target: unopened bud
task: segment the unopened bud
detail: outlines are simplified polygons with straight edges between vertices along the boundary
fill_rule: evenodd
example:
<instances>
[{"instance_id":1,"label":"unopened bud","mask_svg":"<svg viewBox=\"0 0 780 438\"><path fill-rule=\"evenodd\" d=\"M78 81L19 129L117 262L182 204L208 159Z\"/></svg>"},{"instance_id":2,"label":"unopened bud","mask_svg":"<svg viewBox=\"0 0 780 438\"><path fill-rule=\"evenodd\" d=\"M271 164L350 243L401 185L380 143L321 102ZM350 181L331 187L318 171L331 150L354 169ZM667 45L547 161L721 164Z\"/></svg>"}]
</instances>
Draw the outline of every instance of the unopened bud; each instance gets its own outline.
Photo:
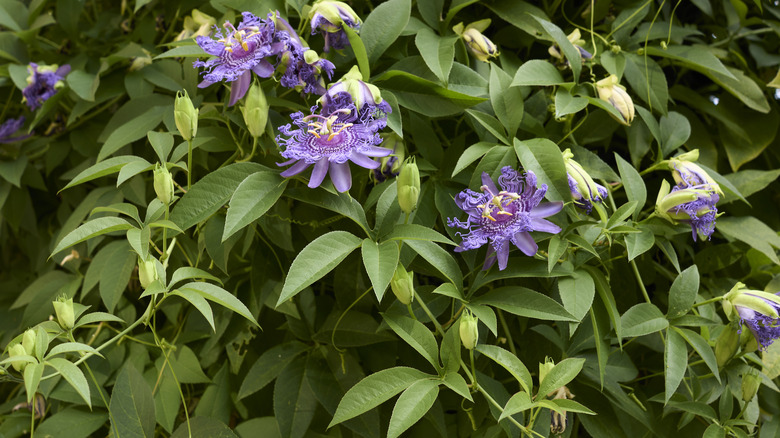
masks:
<instances>
[{"instance_id":1,"label":"unopened bud","mask_svg":"<svg viewBox=\"0 0 780 438\"><path fill-rule=\"evenodd\" d=\"M469 51L479 60L483 62L488 62L490 58L498 56L498 50L494 43L477 29L467 27L461 36Z\"/></svg>"},{"instance_id":2,"label":"unopened bud","mask_svg":"<svg viewBox=\"0 0 780 438\"><path fill-rule=\"evenodd\" d=\"M165 165L160 165L159 163L155 165L154 172L154 189L158 199L165 205L169 205L173 199L174 187L172 176Z\"/></svg>"},{"instance_id":3,"label":"unopened bud","mask_svg":"<svg viewBox=\"0 0 780 438\"><path fill-rule=\"evenodd\" d=\"M33 355L34 353L36 337L36 332L32 329L28 329L23 336L21 345L22 345L25 351L25 354L29 355Z\"/></svg>"},{"instance_id":4,"label":"unopened bud","mask_svg":"<svg viewBox=\"0 0 780 438\"><path fill-rule=\"evenodd\" d=\"M314 3L311 8L308 16L311 23L313 32L318 29L331 33L339 32L344 24L353 28L359 28L362 21L350 6L345 3L340 1L321 0Z\"/></svg>"},{"instance_id":5,"label":"unopened bud","mask_svg":"<svg viewBox=\"0 0 780 438\"><path fill-rule=\"evenodd\" d=\"M65 296L60 296L53 304L58 322L63 329L68 330L74 327L75 323L75 316L72 298L65 298Z\"/></svg>"},{"instance_id":6,"label":"unopened bud","mask_svg":"<svg viewBox=\"0 0 780 438\"><path fill-rule=\"evenodd\" d=\"M384 139L381 147L393 150L393 154L380 158L380 166L372 171L371 174L375 182L379 183L384 181L399 174L405 157L405 151L403 139L395 133L390 133L381 135Z\"/></svg>"},{"instance_id":7,"label":"unopened bud","mask_svg":"<svg viewBox=\"0 0 780 438\"><path fill-rule=\"evenodd\" d=\"M546 357L544 363L539 363L539 380L540 386L542 382L543 382L550 370L554 368L555 364L552 358ZM553 388L556 390L559 388Z\"/></svg>"},{"instance_id":8,"label":"unopened bud","mask_svg":"<svg viewBox=\"0 0 780 438\"><path fill-rule=\"evenodd\" d=\"M406 160L397 179L397 195L399 206L404 213L409 214L416 208L420 192L420 178L418 168L414 159L411 158Z\"/></svg>"},{"instance_id":9,"label":"unopened bud","mask_svg":"<svg viewBox=\"0 0 780 438\"><path fill-rule=\"evenodd\" d=\"M144 289L148 288L151 283L158 279L158 277L155 260L151 257L145 261L140 258L138 260L138 273L139 281L141 285Z\"/></svg>"},{"instance_id":10,"label":"unopened bud","mask_svg":"<svg viewBox=\"0 0 780 438\"><path fill-rule=\"evenodd\" d=\"M193 104L185 89L183 92L177 92L177 96L175 100L174 113L174 118L176 126L181 136L188 141L196 136L198 124L198 116L199 110L195 109Z\"/></svg>"},{"instance_id":11,"label":"unopened bud","mask_svg":"<svg viewBox=\"0 0 780 438\"><path fill-rule=\"evenodd\" d=\"M459 331L460 337L463 347L469 350L473 350L477 345L479 336L478 327L478 319L468 311L464 311L460 322Z\"/></svg>"},{"instance_id":12,"label":"unopened bud","mask_svg":"<svg viewBox=\"0 0 780 438\"><path fill-rule=\"evenodd\" d=\"M746 402L751 401L758 391L762 383L762 379L758 370L752 367L743 375L741 388L742 390L742 399Z\"/></svg>"},{"instance_id":13,"label":"unopened bud","mask_svg":"<svg viewBox=\"0 0 780 438\"><path fill-rule=\"evenodd\" d=\"M9 357L21 356L28 355L26 351L22 344L14 344L9 350ZM11 364L14 369L19 372L23 372L27 364L27 361L12 361Z\"/></svg>"},{"instance_id":14,"label":"unopened bud","mask_svg":"<svg viewBox=\"0 0 780 438\"><path fill-rule=\"evenodd\" d=\"M620 116L620 118L615 117L612 113L610 113L618 122L627 126L631 124L635 114L635 110L633 102L623 86L619 84L618 78L614 74L597 82L596 86L599 98L607 102L616 109Z\"/></svg>"},{"instance_id":15,"label":"unopened bud","mask_svg":"<svg viewBox=\"0 0 780 438\"><path fill-rule=\"evenodd\" d=\"M715 354L717 362L719 368L723 367L735 354L740 344L740 334L736 328L731 324L726 325L716 341L715 348Z\"/></svg>"},{"instance_id":16,"label":"unopened bud","mask_svg":"<svg viewBox=\"0 0 780 438\"><path fill-rule=\"evenodd\" d=\"M415 295L413 281L413 272L406 271L402 264L399 263L390 282L391 290L396 297L402 304L407 305L413 301Z\"/></svg>"},{"instance_id":17,"label":"unopened bud","mask_svg":"<svg viewBox=\"0 0 780 438\"><path fill-rule=\"evenodd\" d=\"M253 83L246 95L245 104L242 109L243 118L249 132L255 138L259 137L264 133L268 119L269 107L264 93L261 86L257 83Z\"/></svg>"},{"instance_id":18,"label":"unopened bud","mask_svg":"<svg viewBox=\"0 0 780 438\"><path fill-rule=\"evenodd\" d=\"M691 151L669 160L669 167L672 171L673 177L677 184L683 184L688 187L693 186L708 185L713 191L721 196L725 196L718 183L704 170L694 162L699 157L698 149Z\"/></svg>"}]
</instances>

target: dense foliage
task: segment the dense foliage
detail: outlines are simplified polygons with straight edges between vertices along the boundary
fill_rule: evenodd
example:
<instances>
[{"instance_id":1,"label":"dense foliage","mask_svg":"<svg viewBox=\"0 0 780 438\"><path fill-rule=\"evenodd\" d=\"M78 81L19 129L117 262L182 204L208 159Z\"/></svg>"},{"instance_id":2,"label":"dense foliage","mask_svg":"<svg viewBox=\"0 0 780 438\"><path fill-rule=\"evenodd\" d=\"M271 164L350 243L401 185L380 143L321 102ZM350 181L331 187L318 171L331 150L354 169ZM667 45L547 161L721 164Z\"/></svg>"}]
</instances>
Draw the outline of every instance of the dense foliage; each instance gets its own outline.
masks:
<instances>
[{"instance_id":1,"label":"dense foliage","mask_svg":"<svg viewBox=\"0 0 780 438\"><path fill-rule=\"evenodd\" d=\"M780 435L780 296L778 193L779 162L780 8L776 2L740 0L643 1L399 0L378 1L234 0L161 1L0 0L0 223L0 292L1 378L0 436L157 436L232 437L401 436L642 436L771 437Z\"/></svg>"}]
</instances>

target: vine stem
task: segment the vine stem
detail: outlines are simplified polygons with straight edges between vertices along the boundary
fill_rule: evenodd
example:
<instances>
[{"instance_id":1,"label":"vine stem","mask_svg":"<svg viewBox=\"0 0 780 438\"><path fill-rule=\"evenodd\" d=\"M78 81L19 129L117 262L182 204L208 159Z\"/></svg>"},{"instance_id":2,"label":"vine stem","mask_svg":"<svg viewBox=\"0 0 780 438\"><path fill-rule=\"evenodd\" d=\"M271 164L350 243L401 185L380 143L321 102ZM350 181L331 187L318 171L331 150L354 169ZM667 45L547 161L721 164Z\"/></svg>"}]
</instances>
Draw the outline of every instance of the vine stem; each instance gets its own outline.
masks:
<instances>
[{"instance_id":1,"label":"vine stem","mask_svg":"<svg viewBox=\"0 0 780 438\"><path fill-rule=\"evenodd\" d=\"M636 278L641 291L647 303L651 303L648 293L645 287L637 266L635 260L631 260L630 263Z\"/></svg>"},{"instance_id":2,"label":"vine stem","mask_svg":"<svg viewBox=\"0 0 780 438\"><path fill-rule=\"evenodd\" d=\"M367 294L374 288L371 286L351 303L338 318L334 326L331 337L331 343L335 350L336 350L340 353L343 353L347 350L343 350L337 347L335 343L335 334L338 327L341 321L348 312Z\"/></svg>"},{"instance_id":3,"label":"vine stem","mask_svg":"<svg viewBox=\"0 0 780 438\"><path fill-rule=\"evenodd\" d=\"M723 296L719 296L696 303L693 304L692 307L693 308L704 305L721 301L725 300Z\"/></svg>"},{"instance_id":4,"label":"vine stem","mask_svg":"<svg viewBox=\"0 0 780 438\"><path fill-rule=\"evenodd\" d=\"M188 145L188 158L187 171L188 169L187 176L187 190L189 191L191 187L192 171L192 162L193 148L193 144L192 139L187 139Z\"/></svg>"}]
</instances>

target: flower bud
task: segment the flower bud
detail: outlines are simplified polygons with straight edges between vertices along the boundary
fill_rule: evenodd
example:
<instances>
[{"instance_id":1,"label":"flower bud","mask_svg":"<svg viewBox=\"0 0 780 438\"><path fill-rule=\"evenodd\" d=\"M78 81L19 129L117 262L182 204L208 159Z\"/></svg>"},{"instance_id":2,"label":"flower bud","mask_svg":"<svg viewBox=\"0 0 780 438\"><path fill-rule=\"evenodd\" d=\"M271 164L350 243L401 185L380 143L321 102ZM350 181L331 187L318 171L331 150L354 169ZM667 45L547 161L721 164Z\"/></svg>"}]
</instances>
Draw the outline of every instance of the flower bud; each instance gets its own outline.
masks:
<instances>
[{"instance_id":1,"label":"flower bud","mask_svg":"<svg viewBox=\"0 0 780 438\"><path fill-rule=\"evenodd\" d=\"M342 91L350 94L357 110L359 111L366 105L379 105L384 102L379 88L372 84L363 81L361 72L357 66L353 66L340 80L329 87L326 93L318 102L331 98Z\"/></svg>"},{"instance_id":2,"label":"flower bud","mask_svg":"<svg viewBox=\"0 0 780 438\"><path fill-rule=\"evenodd\" d=\"M562 154L569 181L570 191L576 205L590 213L592 206L592 201L602 202L608 195L607 189L603 186L596 183L580 164L573 160L573 155L568 147Z\"/></svg>"},{"instance_id":3,"label":"flower bud","mask_svg":"<svg viewBox=\"0 0 780 438\"><path fill-rule=\"evenodd\" d=\"M24 333L21 345L23 346L26 355L33 355L34 353L36 337L37 337L35 330L29 329Z\"/></svg>"},{"instance_id":4,"label":"flower bud","mask_svg":"<svg viewBox=\"0 0 780 438\"><path fill-rule=\"evenodd\" d=\"M407 305L413 301L415 293L413 282L413 272L406 271L402 264L399 263L394 273L390 283L391 289L393 293L402 304Z\"/></svg>"},{"instance_id":5,"label":"flower bud","mask_svg":"<svg viewBox=\"0 0 780 438\"><path fill-rule=\"evenodd\" d=\"M405 157L405 151L403 139L395 133L388 134L383 134L384 140L381 147L393 150L393 154L380 158L380 166L372 171L371 175L377 184L399 174Z\"/></svg>"},{"instance_id":6,"label":"flower bud","mask_svg":"<svg viewBox=\"0 0 780 438\"><path fill-rule=\"evenodd\" d=\"M586 59L591 59L593 55L582 47L585 45L585 40L581 38L581 33L579 29L575 29L566 37L578 50L583 60ZM548 52L551 56L562 61L565 59L558 49L557 45L549 46Z\"/></svg>"},{"instance_id":7,"label":"flower bud","mask_svg":"<svg viewBox=\"0 0 780 438\"><path fill-rule=\"evenodd\" d=\"M409 214L416 208L420 191L420 178L418 168L413 157L406 160L397 179L397 194L399 206L404 213Z\"/></svg>"},{"instance_id":8,"label":"flower bud","mask_svg":"<svg viewBox=\"0 0 780 438\"><path fill-rule=\"evenodd\" d=\"M752 367L743 375L741 388L742 390L742 399L746 402L751 401L758 391L760 387L762 382L762 378L758 370Z\"/></svg>"},{"instance_id":9,"label":"flower bud","mask_svg":"<svg viewBox=\"0 0 780 438\"><path fill-rule=\"evenodd\" d=\"M460 322L459 331L460 337L463 347L469 350L473 350L477 345L479 336L478 327L478 319L468 311L464 311Z\"/></svg>"},{"instance_id":10,"label":"flower bud","mask_svg":"<svg viewBox=\"0 0 780 438\"><path fill-rule=\"evenodd\" d=\"M708 185L713 191L721 196L725 196L718 183L713 180L702 168L693 162L698 157L698 150L695 150L669 160L669 167L672 171L673 177L676 183L682 185L689 187L693 186ZM695 158L688 158L693 156L697 157Z\"/></svg>"},{"instance_id":11,"label":"flower bud","mask_svg":"<svg viewBox=\"0 0 780 438\"><path fill-rule=\"evenodd\" d=\"M657 215L666 219L673 223L682 222L691 224L694 241L698 235L702 239L709 239L715 228L715 221L718 215L716 205L720 197L711 189L705 186L696 186L702 188L683 188L677 185L670 191L669 183L664 180L657 198L655 211Z\"/></svg>"},{"instance_id":12,"label":"flower bud","mask_svg":"<svg viewBox=\"0 0 780 438\"><path fill-rule=\"evenodd\" d=\"M148 288L151 283L158 279L158 275L155 261L151 256L145 261L139 257L138 262L138 271L139 281L141 285L144 289Z\"/></svg>"},{"instance_id":13,"label":"flower bud","mask_svg":"<svg viewBox=\"0 0 780 438\"><path fill-rule=\"evenodd\" d=\"M154 189L158 199L165 205L169 205L173 199L174 187L172 176L165 165L161 165L157 163L154 169Z\"/></svg>"},{"instance_id":14,"label":"flower bud","mask_svg":"<svg viewBox=\"0 0 780 438\"><path fill-rule=\"evenodd\" d=\"M65 296L60 296L53 303L58 322L63 329L68 330L74 327L75 323L75 317L73 303L73 298L65 298Z\"/></svg>"},{"instance_id":15,"label":"flower bud","mask_svg":"<svg viewBox=\"0 0 780 438\"><path fill-rule=\"evenodd\" d=\"M193 9L190 16L184 18L183 30L178 34L174 41L179 41L199 36L208 36L211 32L212 28L216 25L216 19L213 17L203 13L197 9Z\"/></svg>"},{"instance_id":16,"label":"flower bud","mask_svg":"<svg viewBox=\"0 0 780 438\"><path fill-rule=\"evenodd\" d=\"M28 354L22 344L17 343L8 349L9 357L21 356L28 355ZM24 361L12 361L11 364L14 369L19 372L23 372L26 367L28 362Z\"/></svg>"},{"instance_id":17,"label":"flower bud","mask_svg":"<svg viewBox=\"0 0 780 438\"><path fill-rule=\"evenodd\" d=\"M498 50L494 43L480 32L478 29L466 27L461 37L469 50L477 59L483 62L487 62L490 58L499 56Z\"/></svg>"},{"instance_id":18,"label":"flower bud","mask_svg":"<svg viewBox=\"0 0 780 438\"><path fill-rule=\"evenodd\" d=\"M635 110L633 102L623 86L619 84L618 78L614 74L597 82L596 86L599 98L607 102L616 109L621 118L617 118L611 113L610 113L618 122L627 126L631 124L635 114Z\"/></svg>"},{"instance_id":19,"label":"flower bud","mask_svg":"<svg viewBox=\"0 0 780 438\"><path fill-rule=\"evenodd\" d=\"M550 370L554 368L555 364L552 358L546 357L544 363L539 363L539 381L540 385L543 382ZM559 388L555 388L556 390Z\"/></svg>"},{"instance_id":20,"label":"flower bud","mask_svg":"<svg viewBox=\"0 0 780 438\"><path fill-rule=\"evenodd\" d=\"M325 0L321 0L314 3L309 12L309 18L313 33L318 29L330 33L334 33L342 30L342 26L346 25L352 28L359 28L362 22L361 20L351 7L345 3L339 1Z\"/></svg>"},{"instance_id":21,"label":"flower bud","mask_svg":"<svg viewBox=\"0 0 780 438\"><path fill-rule=\"evenodd\" d=\"M735 354L740 344L740 333L732 324L728 324L723 329L716 341L715 348L715 354L717 362L719 368L723 367Z\"/></svg>"},{"instance_id":22,"label":"flower bud","mask_svg":"<svg viewBox=\"0 0 780 438\"><path fill-rule=\"evenodd\" d=\"M175 100L174 113L175 124L182 138L188 141L196 136L198 124L198 114L199 110L195 109L192 102L185 89L183 92L177 92L177 96Z\"/></svg>"},{"instance_id":23,"label":"flower bud","mask_svg":"<svg viewBox=\"0 0 780 438\"><path fill-rule=\"evenodd\" d=\"M255 82L251 86L246 95L245 105L242 108L242 112L245 123L251 135L256 138L261 136L265 130L268 118L269 106L261 86Z\"/></svg>"}]
</instances>

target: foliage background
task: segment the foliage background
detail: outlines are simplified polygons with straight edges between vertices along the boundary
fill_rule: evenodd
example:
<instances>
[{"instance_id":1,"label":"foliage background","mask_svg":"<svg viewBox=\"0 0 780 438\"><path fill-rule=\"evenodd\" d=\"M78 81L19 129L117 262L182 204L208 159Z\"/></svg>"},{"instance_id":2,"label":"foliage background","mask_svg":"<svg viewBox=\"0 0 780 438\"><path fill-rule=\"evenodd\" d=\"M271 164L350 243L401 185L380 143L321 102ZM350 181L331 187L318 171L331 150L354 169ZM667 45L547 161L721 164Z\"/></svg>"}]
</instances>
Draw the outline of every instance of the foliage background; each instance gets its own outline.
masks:
<instances>
[{"instance_id":1,"label":"foliage background","mask_svg":"<svg viewBox=\"0 0 780 438\"><path fill-rule=\"evenodd\" d=\"M25 115L32 138L0 146L0 335L5 346L30 327L42 327L52 346L63 342L50 303L59 294L125 321L97 320L74 331L77 341L100 347L135 320L139 326L80 365L84 380L55 377L40 382L46 413L36 424L36 437L68 430L71 436L187 436L189 421L193 436L380 436L409 429L409 436L519 436L521 432L500 410L514 394L539 392L537 364L550 357L560 364L555 375L593 415L569 413L565 436L775 436L780 426L777 380L780 370L778 343L764 353L744 348L729 362L715 365L714 345L727 323L719 304L692 305L725 294L738 280L757 290L778 292L778 104L780 9L775 2L743 0L546 2L451 0L351 2L364 23L361 33L373 82L393 107L387 130L402 136L407 156L415 156L423 177L419 206L406 223L396 203L394 180L376 184L353 167L354 185L348 196L329 188L307 189L305 178L283 182L275 163L281 161L273 139L292 111L309 109L316 99L283 89L272 79L260 81L271 109L267 129L251 162L234 164L252 145L238 106L226 107L228 88L220 83L200 90L192 61L203 52L191 41L172 43L193 8L234 24L243 10L262 16L275 9L299 27L306 2L226 0L165 2L159 1L1 0L0 5L0 97L3 119ZM482 170L496 176L503 165L523 165L551 187L547 199L570 201L559 150L569 147L588 172L611 188L605 221L584 215L569 204L553 220L565 230L559 236L537 235L541 250L533 259L514 253L506 271L479 272L485 250L451 253L460 238L446 224L446 217L462 217L451 198L465 187L477 188ZM126 229L105 229L70 249L60 250L62 238L87 221L139 212L146 225L156 220L150 165L160 159L172 162L175 182L185 186L187 145L177 134L173 113L174 95L184 88L201 112L193 159L193 188L174 203L169 219L179 228L167 272L191 265L207 271L227 293L213 307L213 326L186 300L173 296L155 309L154 320L140 319L151 298L142 296L132 238ZM712 240L692 242L689 227L649 217L666 170L644 173L659 161L693 148L726 193ZM72 66L64 88L33 114L20 102L29 62ZM9 367L2 388L0 436L29 434L31 412L12 408L27 399L21 376ZM629 128L616 123L591 86L611 72L621 77L638 110ZM474 60L450 27L484 18L493 19L485 33L501 49L489 64ZM380 386L386 395L365 395L342 419L376 405L360 417L328 428L346 391L365 377L398 366ZM463 303L480 318L480 346L498 346L476 353L478 390L471 384L468 352L460 352L456 322ZM416 277L415 323L393 296L369 287L387 284L399 258ZM548 55L554 41L571 52L562 37L578 27L594 60L564 64ZM513 421L548 437L551 405L537 404L513 414ZM764 382L752 402L742 401L742 377L750 367L761 371ZM350 48L331 56L338 79L357 61ZM424 302L449 335L439 335L419 302ZM318 51L323 40L300 27L301 35ZM148 239L160 248L163 227L152 227ZM392 397L418 379L425 382L397 400ZM363 262L373 254L379 264L370 277ZM523 362L495 356L499 347ZM58 356L75 363L80 352Z\"/></svg>"}]
</instances>

